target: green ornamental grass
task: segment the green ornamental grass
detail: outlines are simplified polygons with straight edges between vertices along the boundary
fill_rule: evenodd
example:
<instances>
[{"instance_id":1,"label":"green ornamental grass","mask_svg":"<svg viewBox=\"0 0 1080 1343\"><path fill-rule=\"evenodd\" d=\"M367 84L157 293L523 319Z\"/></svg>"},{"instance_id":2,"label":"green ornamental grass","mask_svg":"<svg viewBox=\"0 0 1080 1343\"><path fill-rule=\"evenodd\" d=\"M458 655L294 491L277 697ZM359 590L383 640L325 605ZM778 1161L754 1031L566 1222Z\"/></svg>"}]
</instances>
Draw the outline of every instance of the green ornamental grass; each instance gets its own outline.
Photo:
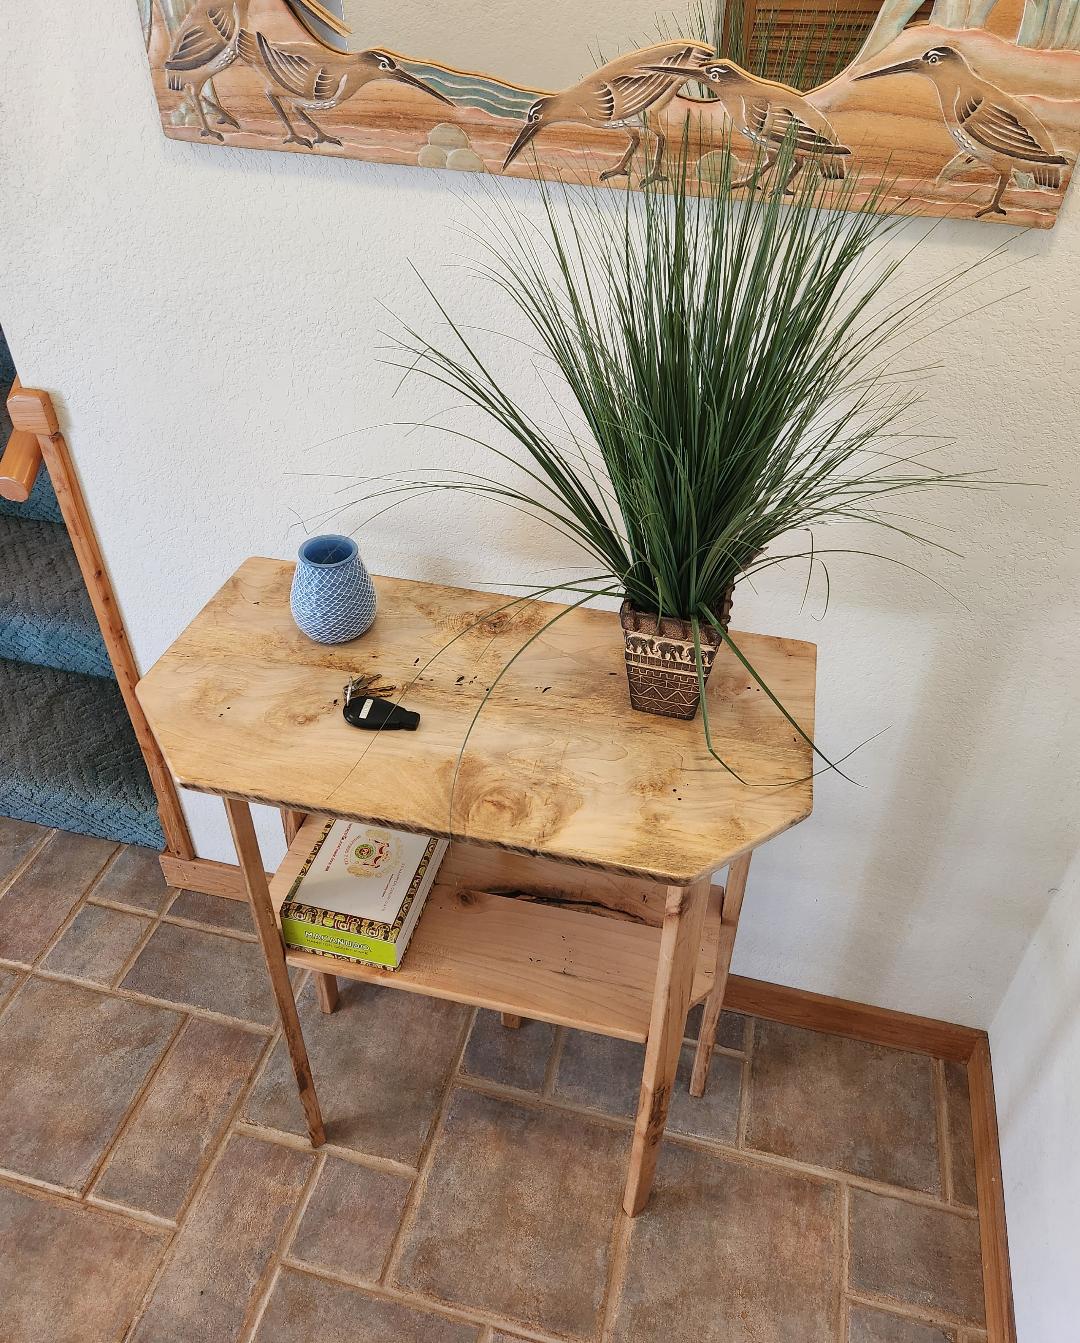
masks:
<instances>
[{"instance_id":1,"label":"green ornamental grass","mask_svg":"<svg viewBox=\"0 0 1080 1343\"><path fill-rule=\"evenodd\" d=\"M865 185L853 170L844 181L824 183L811 163L784 193L794 146L785 143L775 168L766 174L758 156L756 191L732 192L733 175L742 171L731 154L709 154L707 175L688 126L681 147L669 154L667 184L639 192L540 182L541 224L517 209L509 189L494 185L474 201L480 279L512 300L523 328L508 334L531 345L547 381L560 383L558 426L537 418L488 362L483 334L463 327L425 284L446 326L439 340L407 324L390 357L406 374L434 380L483 413L494 432L486 438L444 425L440 431L482 444L499 464L490 477L453 469L395 474L367 492L366 499L401 499L433 488L471 493L539 518L581 552L591 576L556 586L584 602L596 595L624 594L637 609L690 620L699 649L702 629L713 629L801 733L719 621L725 592L793 554L770 554L771 544L796 532L810 537L795 553L813 568L846 548L816 546L814 536L825 523L860 523L935 544L886 504L923 490L988 484L985 476L937 470L922 453L906 452L901 420L921 397L922 375L895 352L932 307L974 269L969 265L893 298L890 283L914 249L881 246L908 223L902 215L881 213L890 184ZM708 709L702 696L704 728L710 751ZM577 415L564 414L567 396Z\"/></svg>"}]
</instances>

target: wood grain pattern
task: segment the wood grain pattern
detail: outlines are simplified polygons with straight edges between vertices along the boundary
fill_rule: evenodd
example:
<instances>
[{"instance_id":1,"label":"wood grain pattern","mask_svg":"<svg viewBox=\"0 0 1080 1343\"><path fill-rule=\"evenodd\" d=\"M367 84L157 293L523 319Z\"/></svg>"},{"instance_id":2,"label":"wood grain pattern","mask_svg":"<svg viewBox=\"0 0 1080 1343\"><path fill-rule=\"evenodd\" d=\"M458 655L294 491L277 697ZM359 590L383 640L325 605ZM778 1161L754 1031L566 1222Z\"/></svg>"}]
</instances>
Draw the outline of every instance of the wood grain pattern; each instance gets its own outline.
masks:
<instances>
[{"instance_id":1,"label":"wood grain pattern","mask_svg":"<svg viewBox=\"0 0 1080 1343\"><path fill-rule=\"evenodd\" d=\"M976 1044L968 1064L968 1084L972 1117L972 1137L975 1159L977 1195L984 1280L987 1343L1016 1343L1016 1336L1002 1178L997 1115L989 1044L985 1037Z\"/></svg>"},{"instance_id":2,"label":"wood grain pattern","mask_svg":"<svg viewBox=\"0 0 1080 1343\"><path fill-rule=\"evenodd\" d=\"M167 884L173 888L199 892L234 900L247 901L247 896L242 873L237 865L201 858L181 859L167 852L161 855L160 863ZM266 873L268 883L272 874Z\"/></svg>"},{"instance_id":3,"label":"wood grain pattern","mask_svg":"<svg viewBox=\"0 0 1080 1343\"><path fill-rule=\"evenodd\" d=\"M623 1206L627 1216L636 1217L644 1208L650 1195L671 1100L693 986L709 892L707 880L686 888L669 888L656 972L641 1088L635 1123Z\"/></svg>"},{"instance_id":4,"label":"wood grain pattern","mask_svg":"<svg viewBox=\"0 0 1080 1343\"><path fill-rule=\"evenodd\" d=\"M321 1011L325 1014L331 1014L335 1011L338 1004L339 996L337 980L334 975L325 973L315 973L314 978L314 986L317 1001Z\"/></svg>"},{"instance_id":5,"label":"wood grain pattern","mask_svg":"<svg viewBox=\"0 0 1080 1343\"><path fill-rule=\"evenodd\" d=\"M690 1094L696 1097L704 1096L717 1028L724 1003L731 961L746 888L752 854L747 853L734 860L730 866L723 892L721 924L713 986L704 1006L692 1071Z\"/></svg>"},{"instance_id":6,"label":"wood grain pattern","mask_svg":"<svg viewBox=\"0 0 1080 1343\"><path fill-rule=\"evenodd\" d=\"M560 90L521 86L492 71L459 70L441 63L438 51L390 52L376 46L346 54L319 43L284 0L241 0L234 12L249 40L241 44L230 34L210 46L215 58L196 70L178 67L175 46L182 36L155 23L148 53L165 135L205 143L373 160L590 182L662 180L666 146L679 145L689 119L692 145L704 163L702 190L708 191L716 159L731 152L742 175L771 140L766 128L787 125L791 116L813 132L797 167L841 182L848 166L858 176L857 203L886 181L886 207L901 213L996 219L1044 228L1053 225L1074 168L1080 135L1080 24L1055 8L998 4L979 27L968 14L955 25L921 22L920 0L892 0L882 6L862 49L847 68L817 88L799 90L749 74L748 96L729 108L700 98L701 78L680 88L654 74L670 43L660 42L615 57L606 76L590 51L580 51L579 77ZM977 138L957 137L949 119L957 103L951 92L939 102L931 81L909 71L865 84L860 77L942 48L957 52L981 88L1049 144L1060 171L1041 172L1021 155L983 153ZM459 135L460 154L444 152L432 131L448 125ZM192 91L210 77L218 105L200 105ZM274 73L258 37L291 58ZM823 153L820 140L837 148Z\"/></svg>"},{"instance_id":7,"label":"wood grain pattern","mask_svg":"<svg viewBox=\"0 0 1080 1343\"><path fill-rule=\"evenodd\" d=\"M250 808L245 801L225 799L225 809L247 891L252 914L280 1017L312 1143L316 1147L325 1143L325 1131L287 968L277 920L271 903L260 851L251 816Z\"/></svg>"},{"instance_id":8,"label":"wood grain pattern","mask_svg":"<svg viewBox=\"0 0 1080 1343\"><path fill-rule=\"evenodd\" d=\"M835 998L798 989L732 975L728 981L725 1004L728 1009L791 1025L838 1034L890 1047L928 1054L934 1057L966 1063L979 1043L985 1040L985 1033L975 1029L920 1016Z\"/></svg>"},{"instance_id":9,"label":"wood grain pattern","mask_svg":"<svg viewBox=\"0 0 1080 1343\"><path fill-rule=\"evenodd\" d=\"M165 840L170 853L181 859L194 858L194 849L174 782L136 693L138 671L95 533L65 439L59 431L51 398L47 392L23 387L17 378L7 404L15 429L35 433L57 499L113 670L154 790Z\"/></svg>"},{"instance_id":10,"label":"wood grain pattern","mask_svg":"<svg viewBox=\"0 0 1080 1343\"><path fill-rule=\"evenodd\" d=\"M491 894L470 879L465 857L459 851L453 866L442 865L401 967L395 971L291 950L286 952L287 963L324 974L329 962L337 976L468 1003L527 1019L548 1021L643 1043L647 1039L663 931L651 925ZM712 987L720 925L719 888L710 896L706 882L706 908L690 1001L701 1001ZM274 910L279 910L324 822L313 816L301 831L271 883L270 896Z\"/></svg>"},{"instance_id":11,"label":"wood grain pattern","mask_svg":"<svg viewBox=\"0 0 1080 1343\"><path fill-rule=\"evenodd\" d=\"M38 435L50 436L59 432L57 417L49 394L43 390L24 387L16 375L7 398L7 407L9 416L15 429Z\"/></svg>"},{"instance_id":12,"label":"wood grain pattern","mask_svg":"<svg viewBox=\"0 0 1080 1343\"><path fill-rule=\"evenodd\" d=\"M42 461L42 456L37 435L23 430L13 430L0 456L0 497L16 503L24 503L30 498Z\"/></svg>"},{"instance_id":13,"label":"wood grain pattern","mask_svg":"<svg viewBox=\"0 0 1080 1343\"><path fill-rule=\"evenodd\" d=\"M719 657L707 689L716 748L756 787L743 787L710 758L699 724L634 714L627 705L621 634L614 613L577 609L540 635L494 690L458 762L469 724L497 673L530 637L566 608L530 601L499 612L506 600L488 594L378 577L379 616L369 633L353 643L325 648L300 634L287 611L292 564L255 558L242 566L140 683L139 695L170 768L182 786L309 812L337 815L595 867L671 884L688 884L806 817L813 808L810 751L728 652ZM812 644L741 634L745 653L804 727L813 731L815 650ZM340 699L343 682L357 675L422 715L417 733L362 733L343 723Z\"/></svg>"}]
</instances>

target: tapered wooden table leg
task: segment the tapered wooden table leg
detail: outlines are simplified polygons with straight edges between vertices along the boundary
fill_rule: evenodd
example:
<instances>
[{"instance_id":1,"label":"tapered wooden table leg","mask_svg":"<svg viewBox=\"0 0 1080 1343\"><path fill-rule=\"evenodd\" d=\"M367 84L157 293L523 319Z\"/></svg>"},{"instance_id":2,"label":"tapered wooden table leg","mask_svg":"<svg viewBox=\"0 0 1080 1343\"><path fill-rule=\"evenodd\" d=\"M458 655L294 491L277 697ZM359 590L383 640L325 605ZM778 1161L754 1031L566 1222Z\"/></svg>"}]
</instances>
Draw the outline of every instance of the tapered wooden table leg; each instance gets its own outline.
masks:
<instances>
[{"instance_id":1,"label":"tapered wooden table leg","mask_svg":"<svg viewBox=\"0 0 1080 1343\"><path fill-rule=\"evenodd\" d=\"M716 1032L722 1010L738 924L744 898L752 852L734 859L729 866L722 905L722 920L718 944L713 986L703 1008L690 1085L690 1094L695 1097L703 1096L707 1081Z\"/></svg>"},{"instance_id":2,"label":"tapered wooden table leg","mask_svg":"<svg viewBox=\"0 0 1080 1343\"><path fill-rule=\"evenodd\" d=\"M623 1207L630 1217L642 1212L649 1198L675 1080L698 955L711 882L709 877L688 887L668 887L643 1075Z\"/></svg>"},{"instance_id":3,"label":"tapered wooden table leg","mask_svg":"<svg viewBox=\"0 0 1080 1343\"><path fill-rule=\"evenodd\" d=\"M261 855L248 802L226 798L224 803L258 936L262 948L313 1145L320 1146L325 1142L325 1131L284 955L283 946L271 903Z\"/></svg>"},{"instance_id":4,"label":"tapered wooden table leg","mask_svg":"<svg viewBox=\"0 0 1080 1343\"><path fill-rule=\"evenodd\" d=\"M517 1029L521 1027L523 1019L521 1016L503 1012L501 1016L502 1025L506 1028L511 1029Z\"/></svg>"}]
</instances>

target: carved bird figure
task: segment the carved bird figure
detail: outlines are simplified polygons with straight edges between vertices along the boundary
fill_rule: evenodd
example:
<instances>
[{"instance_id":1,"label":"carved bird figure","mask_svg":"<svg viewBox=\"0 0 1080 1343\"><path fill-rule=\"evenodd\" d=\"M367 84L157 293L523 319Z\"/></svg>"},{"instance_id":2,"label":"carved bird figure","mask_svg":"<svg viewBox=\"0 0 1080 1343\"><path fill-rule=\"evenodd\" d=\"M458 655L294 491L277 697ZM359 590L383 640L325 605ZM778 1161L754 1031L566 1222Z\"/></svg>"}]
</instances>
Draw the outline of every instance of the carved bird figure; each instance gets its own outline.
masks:
<instances>
[{"instance_id":1,"label":"carved bird figure","mask_svg":"<svg viewBox=\"0 0 1080 1343\"><path fill-rule=\"evenodd\" d=\"M707 82L737 130L752 143L766 153L765 161L745 178L730 184L736 188L753 185L757 177L775 164L785 144L791 142L792 164L782 189L790 190L793 179L805 164L815 163L823 177L842 180L846 174L845 160L851 150L841 143L829 120L799 93L785 85L753 77L732 61L720 60L707 63L702 69L688 68L680 72L683 78Z\"/></svg>"},{"instance_id":2,"label":"carved bird figure","mask_svg":"<svg viewBox=\"0 0 1080 1343\"><path fill-rule=\"evenodd\" d=\"M916 73L929 78L936 88L945 124L967 162L981 162L997 172L999 180L990 203L975 215L975 219L991 214L1006 215L1001 200L1016 171L1032 173L1037 187L1060 189L1062 168L1068 160L1057 152L1049 132L1036 115L1020 101L979 76L959 51L947 46L931 48L919 57L856 76L857 81L904 73Z\"/></svg>"},{"instance_id":3,"label":"carved bird figure","mask_svg":"<svg viewBox=\"0 0 1080 1343\"><path fill-rule=\"evenodd\" d=\"M336 53L311 43L272 43L260 32L253 34L245 31L240 38L240 57L264 76L266 97L287 130L283 143L296 143L309 148L322 142L341 146L341 140L325 133L311 116L311 112L333 110L368 84L378 80L391 80L417 88L443 103L453 105L450 100L400 66L390 53L376 49L351 53ZM298 135L285 109L286 102L315 134L314 141Z\"/></svg>"},{"instance_id":4,"label":"carved bird figure","mask_svg":"<svg viewBox=\"0 0 1080 1343\"><path fill-rule=\"evenodd\" d=\"M713 49L701 43L680 40L658 44L612 60L570 88L537 99L529 109L524 123L503 162L504 171L542 130L559 122L602 128L623 129L630 141L617 167L601 173L600 180L630 175L630 163L641 143L642 131L651 132L656 141L652 165L640 185L665 179L660 171L667 138L655 116L671 102L691 67L696 78L698 68L715 55Z\"/></svg>"},{"instance_id":5,"label":"carved bird figure","mask_svg":"<svg viewBox=\"0 0 1080 1343\"><path fill-rule=\"evenodd\" d=\"M223 122L239 130L239 122L204 91L210 80L237 60L240 35L246 22L250 0L198 0L177 29L164 65L168 86L172 91L185 93L201 122L201 137L223 141L223 135L209 126L205 109L208 104Z\"/></svg>"}]
</instances>

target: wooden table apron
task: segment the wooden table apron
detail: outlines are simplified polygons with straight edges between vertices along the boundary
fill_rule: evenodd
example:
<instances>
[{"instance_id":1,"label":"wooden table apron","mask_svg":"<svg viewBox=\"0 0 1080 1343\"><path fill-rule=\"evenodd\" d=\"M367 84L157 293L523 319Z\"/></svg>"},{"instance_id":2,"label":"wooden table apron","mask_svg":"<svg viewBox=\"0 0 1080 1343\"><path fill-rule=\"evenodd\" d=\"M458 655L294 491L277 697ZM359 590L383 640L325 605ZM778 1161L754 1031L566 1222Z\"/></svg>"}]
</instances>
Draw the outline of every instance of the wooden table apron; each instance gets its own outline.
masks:
<instances>
[{"instance_id":1,"label":"wooden table apron","mask_svg":"<svg viewBox=\"0 0 1080 1343\"><path fill-rule=\"evenodd\" d=\"M181 786L222 796L313 1144L326 1137L288 971L290 964L313 970L321 1008L333 1011L340 976L498 1009L510 1028L527 1016L645 1042L645 1058L624 1205L635 1216L648 1202L691 1002L705 1001L690 1090L703 1095L753 849L808 816L812 806L811 752L731 653L720 652L707 697L714 748L747 783L724 770L707 751L700 719L688 723L633 713L628 707L618 618L607 612L563 607L402 580L376 578L380 616L361 641L330 647L313 644L294 627L287 606L293 565L256 558L244 563L138 685L138 695L171 771ZM402 968L394 972L284 949L276 912L324 816L354 819L453 838ZM809 734L813 729L816 649L807 643L737 634L738 645ZM418 732L361 733L341 719L341 686L354 676L422 714ZM249 806L253 800L280 808L290 849L272 884L267 880ZM498 682L461 754L461 744L489 686L528 639L534 640ZM712 886L712 872L728 865L727 888Z\"/></svg>"}]
</instances>

